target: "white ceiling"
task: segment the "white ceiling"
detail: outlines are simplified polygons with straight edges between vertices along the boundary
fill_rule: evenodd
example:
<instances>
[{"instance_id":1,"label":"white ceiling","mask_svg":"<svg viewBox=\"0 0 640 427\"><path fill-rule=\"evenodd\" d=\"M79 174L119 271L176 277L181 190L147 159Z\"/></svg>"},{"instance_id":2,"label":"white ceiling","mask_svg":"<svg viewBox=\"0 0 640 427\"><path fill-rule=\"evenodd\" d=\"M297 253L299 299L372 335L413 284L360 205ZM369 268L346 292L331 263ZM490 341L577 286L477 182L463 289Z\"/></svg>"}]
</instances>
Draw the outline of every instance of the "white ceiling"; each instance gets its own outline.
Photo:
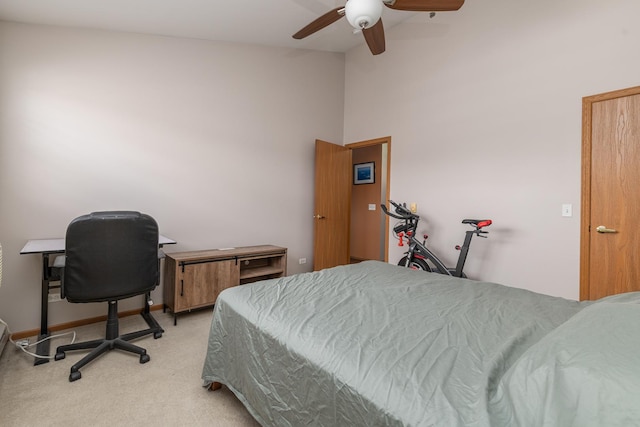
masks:
<instances>
[{"instance_id":1,"label":"white ceiling","mask_svg":"<svg viewBox=\"0 0 640 427\"><path fill-rule=\"evenodd\" d=\"M338 6L343 6L346 0L124 0L0 0L0 20L141 33L202 39L248 43L284 47L343 52L365 42L361 34L354 34L352 29L344 18L328 27L302 40L294 40L291 35L319 16ZM384 8L383 21L386 29L416 14Z\"/></svg>"}]
</instances>

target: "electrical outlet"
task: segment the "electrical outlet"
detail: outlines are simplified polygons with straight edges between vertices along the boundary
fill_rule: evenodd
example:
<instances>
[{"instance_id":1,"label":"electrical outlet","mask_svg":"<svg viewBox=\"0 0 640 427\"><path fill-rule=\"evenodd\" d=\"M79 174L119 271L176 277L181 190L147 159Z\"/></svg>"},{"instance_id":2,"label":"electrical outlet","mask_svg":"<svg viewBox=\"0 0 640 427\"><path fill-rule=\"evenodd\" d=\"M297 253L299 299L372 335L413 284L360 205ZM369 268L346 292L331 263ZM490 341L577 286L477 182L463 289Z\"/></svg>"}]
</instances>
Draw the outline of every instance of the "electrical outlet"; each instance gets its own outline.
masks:
<instances>
[{"instance_id":1,"label":"electrical outlet","mask_svg":"<svg viewBox=\"0 0 640 427\"><path fill-rule=\"evenodd\" d=\"M299 260L299 264L302 265L302 264L306 264L307 261L306 258L300 258Z\"/></svg>"}]
</instances>

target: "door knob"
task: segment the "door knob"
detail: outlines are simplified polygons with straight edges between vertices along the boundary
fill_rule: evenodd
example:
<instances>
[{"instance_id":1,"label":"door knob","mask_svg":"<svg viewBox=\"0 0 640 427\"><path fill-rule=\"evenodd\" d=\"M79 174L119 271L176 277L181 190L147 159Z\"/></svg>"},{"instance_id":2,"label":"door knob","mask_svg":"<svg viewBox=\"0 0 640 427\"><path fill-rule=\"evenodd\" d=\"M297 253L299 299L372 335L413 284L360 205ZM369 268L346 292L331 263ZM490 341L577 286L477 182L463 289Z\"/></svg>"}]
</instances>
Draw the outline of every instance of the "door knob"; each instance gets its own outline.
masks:
<instances>
[{"instance_id":1,"label":"door knob","mask_svg":"<svg viewBox=\"0 0 640 427\"><path fill-rule=\"evenodd\" d=\"M325 219L325 216L323 216L319 214L318 215L314 215L313 218L316 219L320 220L321 219Z\"/></svg>"},{"instance_id":2,"label":"door knob","mask_svg":"<svg viewBox=\"0 0 640 427\"><path fill-rule=\"evenodd\" d=\"M617 230L608 228L603 225L601 225L597 227L596 230L598 233L617 233Z\"/></svg>"}]
</instances>

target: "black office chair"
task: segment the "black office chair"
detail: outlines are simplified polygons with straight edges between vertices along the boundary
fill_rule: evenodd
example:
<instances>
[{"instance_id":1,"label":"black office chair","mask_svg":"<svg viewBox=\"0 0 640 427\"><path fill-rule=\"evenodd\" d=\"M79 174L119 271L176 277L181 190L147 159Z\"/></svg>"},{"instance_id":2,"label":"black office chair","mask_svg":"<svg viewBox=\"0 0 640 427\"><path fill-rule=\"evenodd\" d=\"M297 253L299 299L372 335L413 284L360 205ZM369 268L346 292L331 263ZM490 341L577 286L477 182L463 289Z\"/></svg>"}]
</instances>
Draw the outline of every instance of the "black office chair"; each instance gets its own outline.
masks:
<instances>
[{"instance_id":1,"label":"black office chair","mask_svg":"<svg viewBox=\"0 0 640 427\"><path fill-rule=\"evenodd\" d=\"M105 352L116 348L138 354L140 363L145 363L151 360L145 349L127 342L151 333L158 339L164 331L149 313L150 293L159 283L159 263L158 252L159 238L158 225L152 217L138 212L123 211L96 212L76 218L69 225L66 233L64 266L61 270L61 296L73 303L108 302L108 314L106 324L106 338L60 346L56 350L55 360L65 359L65 352L73 350L93 349L90 353L71 367L69 382L82 378L79 369ZM142 314L150 328L119 336L118 310L117 305L118 300L142 294L146 294L145 307Z\"/></svg>"}]
</instances>

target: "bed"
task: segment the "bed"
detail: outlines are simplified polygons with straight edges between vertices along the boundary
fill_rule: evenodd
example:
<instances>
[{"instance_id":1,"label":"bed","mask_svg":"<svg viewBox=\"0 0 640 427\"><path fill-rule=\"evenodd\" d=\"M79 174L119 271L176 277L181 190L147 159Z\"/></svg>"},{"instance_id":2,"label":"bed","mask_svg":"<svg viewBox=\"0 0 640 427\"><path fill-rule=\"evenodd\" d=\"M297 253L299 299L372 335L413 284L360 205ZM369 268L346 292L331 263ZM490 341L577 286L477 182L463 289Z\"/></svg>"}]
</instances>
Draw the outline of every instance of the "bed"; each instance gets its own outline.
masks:
<instances>
[{"instance_id":1,"label":"bed","mask_svg":"<svg viewBox=\"0 0 640 427\"><path fill-rule=\"evenodd\" d=\"M486 282L480 282L411 270L376 261L365 262L225 289L216 301L202 377L206 386L227 385L262 426L593 426L640 425L640 296L638 292L613 296L594 302L578 302Z\"/></svg>"}]
</instances>

